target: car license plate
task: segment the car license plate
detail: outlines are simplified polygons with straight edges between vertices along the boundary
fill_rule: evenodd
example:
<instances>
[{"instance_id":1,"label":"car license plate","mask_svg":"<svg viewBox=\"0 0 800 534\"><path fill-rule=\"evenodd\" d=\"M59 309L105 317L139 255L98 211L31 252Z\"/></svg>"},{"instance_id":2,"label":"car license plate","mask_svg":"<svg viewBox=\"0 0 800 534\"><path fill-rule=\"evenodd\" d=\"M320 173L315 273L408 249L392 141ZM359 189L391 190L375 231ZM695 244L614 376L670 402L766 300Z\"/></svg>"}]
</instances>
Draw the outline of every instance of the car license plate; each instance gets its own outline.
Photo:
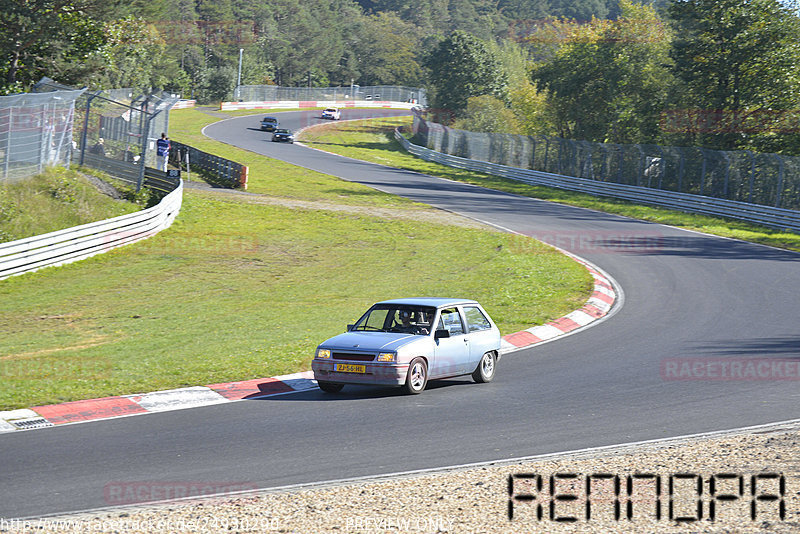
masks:
<instances>
[{"instance_id":1,"label":"car license plate","mask_svg":"<svg viewBox=\"0 0 800 534\"><path fill-rule=\"evenodd\" d=\"M362 374L366 372L365 365L345 364L335 364L335 371L339 372L352 373L362 373Z\"/></svg>"}]
</instances>

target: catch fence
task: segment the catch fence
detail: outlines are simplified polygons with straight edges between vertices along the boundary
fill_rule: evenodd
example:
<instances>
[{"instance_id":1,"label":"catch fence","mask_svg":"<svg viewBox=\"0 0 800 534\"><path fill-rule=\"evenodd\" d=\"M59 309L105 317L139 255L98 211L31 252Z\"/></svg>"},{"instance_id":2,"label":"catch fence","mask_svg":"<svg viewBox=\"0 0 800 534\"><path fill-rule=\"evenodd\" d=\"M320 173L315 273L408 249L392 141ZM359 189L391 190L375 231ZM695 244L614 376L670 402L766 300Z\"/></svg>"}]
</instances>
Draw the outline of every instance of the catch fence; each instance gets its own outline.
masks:
<instances>
[{"instance_id":1,"label":"catch fence","mask_svg":"<svg viewBox=\"0 0 800 534\"><path fill-rule=\"evenodd\" d=\"M8 96L0 96L0 165L1 171L0 182L8 182L41 173L47 166L69 166L72 157L73 137L73 125L76 102L85 90L59 90L43 94L26 93Z\"/></svg>"},{"instance_id":2,"label":"catch fence","mask_svg":"<svg viewBox=\"0 0 800 534\"><path fill-rule=\"evenodd\" d=\"M385 101L415 103L423 106L427 105L427 101L425 89L402 86L362 86L358 85L320 88L316 87L284 87L264 85L241 85L236 87L233 94L233 100L247 102L276 101Z\"/></svg>"},{"instance_id":3,"label":"catch fence","mask_svg":"<svg viewBox=\"0 0 800 534\"><path fill-rule=\"evenodd\" d=\"M132 89L121 88L88 92L83 90L75 102L73 137L71 142L74 149L73 162L92 167L122 178L135 181L138 191L144 183L146 167L153 168L159 167L156 154L156 141L168 130L170 109L179 101L179 96L164 92L141 94ZM67 87L44 77L33 89L45 95Z\"/></svg>"},{"instance_id":4,"label":"catch fence","mask_svg":"<svg viewBox=\"0 0 800 534\"><path fill-rule=\"evenodd\" d=\"M455 129L426 120L422 112L416 110L413 128L416 140L429 149L462 158L583 179L714 198L791 210L800 210L800 157L742 151L723 151L692 147L677 147L641 144L616 144L581 141L538 135L531 136L493 133L479 133Z\"/></svg>"}]
</instances>

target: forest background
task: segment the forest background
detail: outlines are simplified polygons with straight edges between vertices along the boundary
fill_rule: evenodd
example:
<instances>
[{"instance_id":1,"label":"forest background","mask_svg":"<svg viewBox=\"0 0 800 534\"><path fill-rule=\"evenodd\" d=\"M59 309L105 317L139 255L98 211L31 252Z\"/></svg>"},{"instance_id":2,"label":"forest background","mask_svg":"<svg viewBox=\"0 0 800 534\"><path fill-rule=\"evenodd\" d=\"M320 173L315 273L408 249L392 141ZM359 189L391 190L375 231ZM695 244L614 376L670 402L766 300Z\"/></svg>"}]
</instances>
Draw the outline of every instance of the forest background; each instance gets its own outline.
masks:
<instances>
[{"instance_id":1,"label":"forest background","mask_svg":"<svg viewBox=\"0 0 800 534\"><path fill-rule=\"evenodd\" d=\"M776 0L646 0L642 3L625 0L329 0L0 0L0 95L26 91L43 75L76 87L162 89L209 104L232 98L241 57L241 84L316 87L362 85L401 85L426 88L437 120L462 129L560 137L610 143L646 143L800 154L800 20L795 6Z\"/></svg>"}]
</instances>

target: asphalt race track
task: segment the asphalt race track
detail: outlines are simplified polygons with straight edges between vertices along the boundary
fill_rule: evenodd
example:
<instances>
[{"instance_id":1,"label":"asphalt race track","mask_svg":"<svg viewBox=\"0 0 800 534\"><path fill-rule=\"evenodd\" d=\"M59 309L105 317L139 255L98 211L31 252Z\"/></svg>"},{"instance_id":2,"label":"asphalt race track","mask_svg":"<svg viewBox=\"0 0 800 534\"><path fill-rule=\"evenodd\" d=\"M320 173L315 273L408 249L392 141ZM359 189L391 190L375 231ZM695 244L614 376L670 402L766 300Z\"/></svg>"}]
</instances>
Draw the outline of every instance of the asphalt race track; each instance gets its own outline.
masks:
<instances>
[{"instance_id":1,"label":"asphalt race track","mask_svg":"<svg viewBox=\"0 0 800 534\"><path fill-rule=\"evenodd\" d=\"M230 119L205 128L206 135L238 146L482 220L551 242L592 262L612 276L624 291L624 306L607 320L576 334L503 357L493 384L475 385L468 378L431 383L421 396L405 396L393 389L347 387L340 396L311 391L191 409L0 435L0 518L27 517L108 506L104 491L109 485L148 481L208 482L264 488L526 456L755 425L800 417L799 381L779 378L773 360L800 361L800 258L798 254L571 207L543 202L347 159L295 145L270 143L271 134L258 131L258 116ZM744 362L765 358L771 360L767 375L755 380L674 380L665 374L670 362L688 358ZM314 111L280 113L281 123L293 129L319 122ZM343 118L365 113L346 109Z\"/></svg>"}]
</instances>

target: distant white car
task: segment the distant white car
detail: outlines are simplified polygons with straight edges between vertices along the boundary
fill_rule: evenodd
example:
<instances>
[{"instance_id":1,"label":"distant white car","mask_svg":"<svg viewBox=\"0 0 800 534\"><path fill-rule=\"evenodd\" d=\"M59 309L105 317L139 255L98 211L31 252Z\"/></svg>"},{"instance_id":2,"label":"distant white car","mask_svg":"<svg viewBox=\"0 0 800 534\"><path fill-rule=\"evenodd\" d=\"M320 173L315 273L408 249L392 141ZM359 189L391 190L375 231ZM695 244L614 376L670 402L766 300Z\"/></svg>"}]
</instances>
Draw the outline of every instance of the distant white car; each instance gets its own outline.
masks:
<instances>
[{"instance_id":1,"label":"distant white car","mask_svg":"<svg viewBox=\"0 0 800 534\"><path fill-rule=\"evenodd\" d=\"M325 119L338 120L340 119L340 110L336 108L326 108L322 113L321 118Z\"/></svg>"}]
</instances>

